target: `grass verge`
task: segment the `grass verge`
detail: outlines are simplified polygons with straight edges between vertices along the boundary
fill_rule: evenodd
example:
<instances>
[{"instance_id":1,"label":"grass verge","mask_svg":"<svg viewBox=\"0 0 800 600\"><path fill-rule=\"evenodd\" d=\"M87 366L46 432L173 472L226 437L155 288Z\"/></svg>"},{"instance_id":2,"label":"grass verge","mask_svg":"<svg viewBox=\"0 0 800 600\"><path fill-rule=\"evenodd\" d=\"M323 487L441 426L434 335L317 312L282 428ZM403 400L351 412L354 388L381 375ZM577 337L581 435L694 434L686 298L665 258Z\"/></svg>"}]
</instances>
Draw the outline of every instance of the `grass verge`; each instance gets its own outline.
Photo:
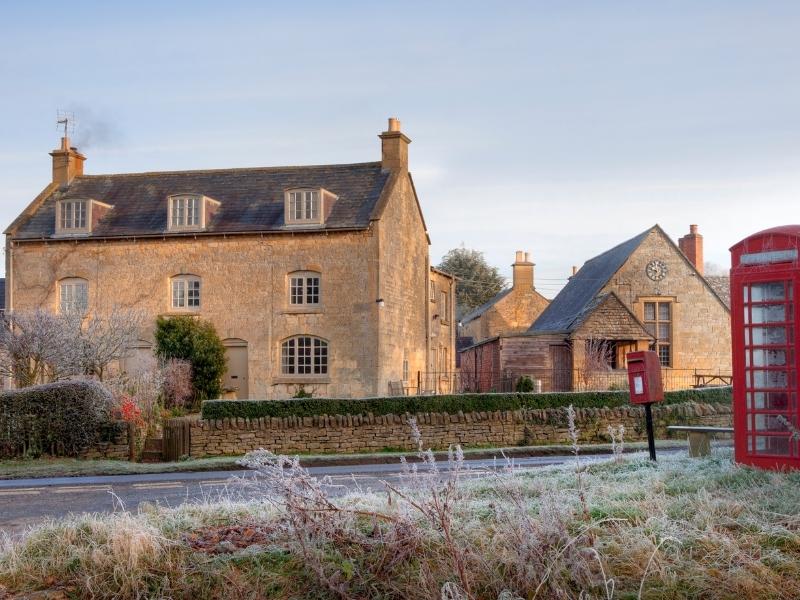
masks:
<instances>
[{"instance_id":1,"label":"grass verge","mask_svg":"<svg viewBox=\"0 0 800 600\"><path fill-rule=\"evenodd\" d=\"M77 517L40 526L20 540L5 539L0 546L0 592L27 593L36 590L61 590L71 598L153 597L326 599L331 598L475 599L566 598L800 598L800 473L764 472L733 464L731 450L722 448L703 460L669 455L655 464L638 457L620 457L605 462L499 473L470 479L409 474L405 486L385 493L334 497L297 465L265 456L251 459L263 474L263 502L184 505L174 509L149 506L138 513Z\"/></svg>"}]
</instances>

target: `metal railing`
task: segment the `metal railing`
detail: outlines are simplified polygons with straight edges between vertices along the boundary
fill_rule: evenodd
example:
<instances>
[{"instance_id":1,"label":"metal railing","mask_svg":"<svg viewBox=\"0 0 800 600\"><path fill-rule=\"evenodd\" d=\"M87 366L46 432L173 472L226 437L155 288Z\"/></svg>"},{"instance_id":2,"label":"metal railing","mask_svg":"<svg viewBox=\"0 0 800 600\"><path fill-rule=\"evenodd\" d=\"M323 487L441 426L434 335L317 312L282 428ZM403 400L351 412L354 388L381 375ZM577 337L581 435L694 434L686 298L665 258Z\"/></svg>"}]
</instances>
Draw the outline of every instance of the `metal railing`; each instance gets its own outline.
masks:
<instances>
[{"instance_id":1,"label":"metal railing","mask_svg":"<svg viewBox=\"0 0 800 600\"><path fill-rule=\"evenodd\" d=\"M418 372L413 380L404 382L396 387L396 394L412 395L511 392L516 390L521 378L530 377L534 392L599 391L628 390L627 371L623 369L603 371L557 370L519 372L510 370L503 371L453 372ZM696 369L662 369L662 380L665 390L673 390L730 385L732 378L730 372Z\"/></svg>"}]
</instances>

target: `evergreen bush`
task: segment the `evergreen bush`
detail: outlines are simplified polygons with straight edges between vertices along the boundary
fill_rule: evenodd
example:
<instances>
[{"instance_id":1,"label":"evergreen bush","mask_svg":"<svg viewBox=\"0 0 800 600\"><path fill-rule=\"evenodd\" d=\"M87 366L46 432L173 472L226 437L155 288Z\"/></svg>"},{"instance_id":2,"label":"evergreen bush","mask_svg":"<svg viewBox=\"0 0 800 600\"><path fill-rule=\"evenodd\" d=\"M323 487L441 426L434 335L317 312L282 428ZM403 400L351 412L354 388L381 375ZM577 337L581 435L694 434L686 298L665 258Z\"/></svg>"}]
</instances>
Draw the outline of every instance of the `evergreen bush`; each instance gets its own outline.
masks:
<instances>
[{"instance_id":1,"label":"evergreen bush","mask_svg":"<svg viewBox=\"0 0 800 600\"><path fill-rule=\"evenodd\" d=\"M0 456L28 456L35 457L45 454L57 456L76 456L97 442L112 438L115 434L115 424L109 419L113 401L112 395L102 384L92 381L65 381L0 392Z\"/></svg>"},{"instance_id":2,"label":"evergreen bush","mask_svg":"<svg viewBox=\"0 0 800 600\"><path fill-rule=\"evenodd\" d=\"M156 344L156 353L162 360L181 359L191 363L192 372L191 377L195 402L220 397L222 389L222 378L226 369L225 349L214 327L210 322L189 316L178 316L176 317L157 317L155 336Z\"/></svg>"},{"instance_id":3,"label":"evergreen bush","mask_svg":"<svg viewBox=\"0 0 800 600\"><path fill-rule=\"evenodd\" d=\"M589 408L616 407L629 405L629 395L627 391L600 391L594 392L471 394L367 398L363 399L306 398L279 400L209 400L202 404L202 418L207 419L240 418L252 419L266 417L304 417L316 415L363 415L369 413L375 415L436 412L454 414L459 413L506 410L558 408L572 405L576 408ZM710 388L665 392L665 404L689 402L708 403L730 403L732 399L731 387Z\"/></svg>"}]
</instances>

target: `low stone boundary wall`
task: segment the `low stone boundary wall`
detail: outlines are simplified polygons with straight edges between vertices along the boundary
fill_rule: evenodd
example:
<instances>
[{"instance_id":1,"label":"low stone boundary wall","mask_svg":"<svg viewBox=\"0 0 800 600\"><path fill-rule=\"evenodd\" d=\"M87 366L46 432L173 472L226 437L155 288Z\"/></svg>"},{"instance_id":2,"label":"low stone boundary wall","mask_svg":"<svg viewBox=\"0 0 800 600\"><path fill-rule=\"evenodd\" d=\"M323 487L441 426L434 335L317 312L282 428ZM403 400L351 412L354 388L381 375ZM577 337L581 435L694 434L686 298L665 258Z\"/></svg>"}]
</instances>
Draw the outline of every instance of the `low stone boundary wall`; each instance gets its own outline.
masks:
<instances>
[{"instance_id":1,"label":"low stone boundary wall","mask_svg":"<svg viewBox=\"0 0 800 600\"><path fill-rule=\"evenodd\" d=\"M133 441L133 426L127 422L118 427L118 430L109 439L95 443L92 447L81 453L80 458L91 459L106 459L129 460L132 454L131 444Z\"/></svg>"},{"instance_id":2,"label":"low stone boundary wall","mask_svg":"<svg viewBox=\"0 0 800 600\"><path fill-rule=\"evenodd\" d=\"M238 454L261 448L284 454L303 453L354 453L387 450L415 450L408 419L412 417L416 419L425 448L444 449L455 443L465 447L561 444L570 442L566 408L547 409L460 413L424 413L413 415L319 415L311 417L199 420L192 423L190 437L190 453L193 457ZM582 443L610 442L607 426L625 426L625 439L631 441L645 439L643 408L628 406L611 408L576 408L576 423ZM671 425L684 425L732 426L732 410L729 404L684 403L654 407L653 414L657 437L667 437L666 426Z\"/></svg>"}]
</instances>

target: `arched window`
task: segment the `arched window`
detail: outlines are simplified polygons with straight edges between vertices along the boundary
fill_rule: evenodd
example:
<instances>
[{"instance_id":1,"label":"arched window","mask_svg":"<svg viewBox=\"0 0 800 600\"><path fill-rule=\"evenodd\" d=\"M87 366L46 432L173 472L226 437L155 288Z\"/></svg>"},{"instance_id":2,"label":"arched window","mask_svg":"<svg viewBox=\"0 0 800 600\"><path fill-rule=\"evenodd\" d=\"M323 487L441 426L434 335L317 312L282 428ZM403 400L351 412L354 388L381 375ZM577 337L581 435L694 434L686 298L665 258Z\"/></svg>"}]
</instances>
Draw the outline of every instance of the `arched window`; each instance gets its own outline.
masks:
<instances>
[{"instance_id":1,"label":"arched window","mask_svg":"<svg viewBox=\"0 0 800 600\"><path fill-rule=\"evenodd\" d=\"M289 305L294 307L305 305L315 306L321 304L320 285L320 273L312 271L297 271L289 274Z\"/></svg>"},{"instance_id":2,"label":"arched window","mask_svg":"<svg viewBox=\"0 0 800 600\"><path fill-rule=\"evenodd\" d=\"M295 336L282 342L281 351L281 371L283 375L324 375L328 373L328 343L322 339L310 336Z\"/></svg>"},{"instance_id":3,"label":"arched window","mask_svg":"<svg viewBox=\"0 0 800 600\"><path fill-rule=\"evenodd\" d=\"M59 281L58 294L59 292L59 304L60 312L64 314L73 314L84 315L88 310L88 283L85 279L79 278L66 278Z\"/></svg>"},{"instance_id":4,"label":"arched window","mask_svg":"<svg viewBox=\"0 0 800 600\"><path fill-rule=\"evenodd\" d=\"M171 298L171 307L175 310L182 310L199 311L201 306L201 279L193 275L179 275L171 278L170 288Z\"/></svg>"}]
</instances>

